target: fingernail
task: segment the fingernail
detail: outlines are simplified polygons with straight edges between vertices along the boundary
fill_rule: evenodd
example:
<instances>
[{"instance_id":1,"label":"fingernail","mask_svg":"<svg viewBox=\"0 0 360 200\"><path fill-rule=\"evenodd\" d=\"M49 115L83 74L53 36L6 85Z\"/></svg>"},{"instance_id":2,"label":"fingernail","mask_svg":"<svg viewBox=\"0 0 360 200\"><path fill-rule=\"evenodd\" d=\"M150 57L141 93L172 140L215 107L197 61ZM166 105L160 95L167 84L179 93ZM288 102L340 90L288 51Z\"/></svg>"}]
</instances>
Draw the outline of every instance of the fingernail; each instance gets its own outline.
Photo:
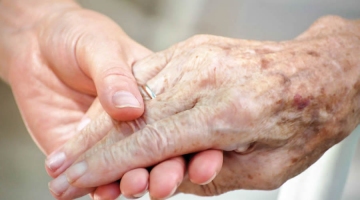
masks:
<instances>
[{"instance_id":1,"label":"fingernail","mask_svg":"<svg viewBox=\"0 0 360 200\"><path fill-rule=\"evenodd\" d=\"M85 128L91 121L91 119L86 117L82 119L78 125L76 129L77 133L78 132Z\"/></svg>"},{"instance_id":2,"label":"fingernail","mask_svg":"<svg viewBox=\"0 0 360 200\"><path fill-rule=\"evenodd\" d=\"M66 171L66 175L69 182L71 183L75 181L81 177L86 171L88 167L87 168L87 163L84 161L82 161L72 166Z\"/></svg>"},{"instance_id":3,"label":"fingernail","mask_svg":"<svg viewBox=\"0 0 360 200\"><path fill-rule=\"evenodd\" d=\"M203 183L198 184L200 185L204 185L208 184L214 180L217 175L216 171L214 174L210 179Z\"/></svg>"},{"instance_id":4,"label":"fingernail","mask_svg":"<svg viewBox=\"0 0 360 200\"><path fill-rule=\"evenodd\" d=\"M145 195L148 191L148 184L145 189L143 189L145 190L137 194L133 195L133 197L138 198L139 198Z\"/></svg>"},{"instance_id":5,"label":"fingernail","mask_svg":"<svg viewBox=\"0 0 360 200\"><path fill-rule=\"evenodd\" d=\"M177 189L180 184L180 182L178 185L174 187L170 194L164 198L162 199L166 199L171 197L172 196L173 196Z\"/></svg>"},{"instance_id":6,"label":"fingernail","mask_svg":"<svg viewBox=\"0 0 360 200\"><path fill-rule=\"evenodd\" d=\"M120 108L133 107L137 108L140 107L140 103L139 102L135 97L134 95L129 92L125 91L118 91L113 95L113 99L112 99L115 106L115 107Z\"/></svg>"},{"instance_id":7,"label":"fingernail","mask_svg":"<svg viewBox=\"0 0 360 200\"><path fill-rule=\"evenodd\" d=\"M50 182L49 183L48 185L50 190L56 195L59 196L66 191L69 187L69 183L67 179L66 175L63 174L58 177Z\"/></svg>"},{"instance_id":8,"label":"fingernail","mask_svg":"<svg viewBox=\"0 0 360 200\"><path fill-rule=\"evenodd\" d=\"M62 166L65 161L66 158L65 153L61 152L53 154L49 157L48 158L45 162L46 166L53 171L55 171L60 167Z\"/></svg>"}]
</instances>

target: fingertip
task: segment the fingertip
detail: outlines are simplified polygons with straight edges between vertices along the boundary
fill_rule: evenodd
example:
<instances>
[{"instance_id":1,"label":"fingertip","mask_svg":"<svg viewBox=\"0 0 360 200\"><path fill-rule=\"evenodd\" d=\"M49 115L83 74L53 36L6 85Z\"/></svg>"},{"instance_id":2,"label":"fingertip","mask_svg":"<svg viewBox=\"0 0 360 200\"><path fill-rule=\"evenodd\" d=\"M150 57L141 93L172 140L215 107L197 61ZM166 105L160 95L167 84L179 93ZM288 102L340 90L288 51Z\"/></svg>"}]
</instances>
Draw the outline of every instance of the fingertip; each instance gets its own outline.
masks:
<instances>
[{"instance_id":1,"label":"fingertip","mask_svg":"<svg viewBox=\"0 0 360 200\"><path fill-rule=\"evenodd\" d=\"M192 182L196 184L203 185L207 184L213 180L221 169L223 161L223 152L219 150L207 150L202 152L198 153L190 160L188 170L189 168L189 178Z\"/></svg>"},{"instance_id":2,"label":"fingertip","mask_svg":"<svg viewBox=\"0 0 360 200\"><path fill-rule=\"evenodd\" d=\"M149 173L146 169L142 168L137 168L139 169L134 169L124 174L124 175L121 180L120 185L120 190L123 195L128 198L138 198L144 195L148 190L149 185L148 183L149 177Z\"/></svg>"},{"instance_id":3,"label":"fingertip","mask_svg":"<svg viewBox=\"0 0 360 200\"><path fill-rule=\"evenodd\" d=\"M103 107L108 114L114 119L121 121L128 121L133 120L139 117L143 114L144 109L144 105L143 100L137 85L135 81L129 80L121 80L123 79L127 79L122 76L115 75L111 77L107 77L103 84L99 84L101 85L98 90L99 99Z\"/></svg>"},{"instance_id":4,"label":"fingertip","mask_svg":"<svg viewBox=\"0 0 360 200\"><path fill-rule=\"evenodd\" d=\"M155 166L152 170L150 174L150 183L149 188L150 196L154 198L165 199L171 197L176 191L178 187L182 181L184 177L185 171L185 161L183 157L177 157L165 161Z\"/></svg>"},{"instance_id":5,"label":"fingertip","mask_svg":"<svg viewBox=\"0 0 360 200\"><path fill-rule=\"evenodd\" d=\"M94 200L111 199L115 199L119 197L121 193L120 192L119 182L114 182L109 184L97 187L92 196L92 197Z\"/></svg>"},{"instance_id":6,"label":"fingertip","mask_svg":"<svg viewBox=\"0 0 360 200\"><path fill-rule=\"evenodd\" d=\"M54 178L58 176L62 171L60 171L60 169L64 164L66 161L66 156L64 152L61 152L61 148L48 155L45 161L45 168L48 174L49 175Z\"/></svg>"}]
</instances>

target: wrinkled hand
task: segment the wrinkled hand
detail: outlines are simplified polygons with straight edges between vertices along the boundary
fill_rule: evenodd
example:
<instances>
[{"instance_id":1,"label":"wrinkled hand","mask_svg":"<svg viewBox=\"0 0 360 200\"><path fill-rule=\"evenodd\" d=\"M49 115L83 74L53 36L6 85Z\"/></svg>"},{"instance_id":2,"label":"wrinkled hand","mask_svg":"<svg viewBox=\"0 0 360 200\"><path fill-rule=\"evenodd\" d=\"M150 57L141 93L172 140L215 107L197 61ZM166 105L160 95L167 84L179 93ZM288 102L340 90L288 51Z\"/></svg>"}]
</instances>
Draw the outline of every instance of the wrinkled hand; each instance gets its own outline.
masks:
<instances>
[{"instance_id":1,"label":"wrinkled hand","mask_svg":"<svg viewBox=\"0 0 360 200\"><path fill-rule=\"evenodd\" d=\"M149 173L148 169L142 168L136 168L125 173L121 180L120 188L118 181L112 184L98 187L95 192L95 188L78 188L69 186L64 175L58 176L65 170L79 157L88 156L97 151L129 136L133 132L127 125L127 123L114 121L106 112L102 111L101 106L98 101L95 101L89 110L87 116L92 121L86 126L76 135L67 141L63 147L57 150L48 157L48 161L53 159L64 158L55 170L47 168L50 175L58 178L50 184L50 188L53 194L59 199L72 199L91 192L93 197L97 199L105 199L110 196L114 198L121 193L117 191L121 188L121 192L125 196L131 198L143 196L150 188L150 195L155 198L164 198L173 195L178 185L182 182L186 168L185 164L186 160L183 156L171 158L153 166ZM216 174L220 171L222 163L222 152L217 150L207 150L202 152L186 157L190 163L188 173L192 182L201 185L206 184L215 178ZM139 74L143 74L142 81L153 72L137 68L135 71ZM141 119L129 123L143 123ZM55 188L51 187L55 184L59 184L62 186ZM148 99L147 95L144 94L145 99ZM86 151L86 155L80 155ZM114 126L116 129L111 130Z\"/></svg>"},{"instance_id":2,"label":"wrinkled hand","mask_svg":"<svg viewBox=\"0 0 360 200\"><path fill-rule=\"evenodd\" d=\"M128 37L117 24L101 14L80 8L77 4L70 1L32 1L28 2L4 1L0 2L0 68L1 76L10 84L26 126L39 147L48 155L78 133L79 129L89 123L91 113L85 114L94 101L96 95L98 96L103 107L113 118L120 120L131 120L140 116L143 112L143 103L141 95L138 90L136 81L133 76L131 67L134 62L152 53ZM56 169L57 162L48 162ZM18 13L17 17L9 17L11 13ZM130 99L131 94L135 95L135 99Z\"/></svg>"},{"instance_id":3,"label":"wrinkled hand","mask_svg":"<svg viewBox=\"0 0 360 200\"><path fill-rule=\"evenodd\" d=\"M159 73L145 82L157 95L156 99L145 102L146 110L142 118L132 122L121 123L115 128L103 134L108 136L98 146L85 154L64 173L73 187L93 187L111 182L120 178L131 169L150 166L173 157L209 149L225 150L223 167L217 176L210 184L199 186L185 180L178 188L179 192L191 193L201 195L214 195L237 189L273 189L278 187L290 178L300 173L319 158L325 151L348 135L358 124L360 110L359 97L359 68L360 36L353 34L360 29L353 26L352 22L332 17L326 22L337 25L333 29L323 30L324 22L310 29L316 34L304 34L295 40L283 42L266 42L248 41L209 36L198 36L174 46L168 50L149 57L134 65L134 72L138 68L145 68ZM125 138L122 135L134 133ZM59 187L54 183L51 187Z\"/></svg>"}]
</instances>

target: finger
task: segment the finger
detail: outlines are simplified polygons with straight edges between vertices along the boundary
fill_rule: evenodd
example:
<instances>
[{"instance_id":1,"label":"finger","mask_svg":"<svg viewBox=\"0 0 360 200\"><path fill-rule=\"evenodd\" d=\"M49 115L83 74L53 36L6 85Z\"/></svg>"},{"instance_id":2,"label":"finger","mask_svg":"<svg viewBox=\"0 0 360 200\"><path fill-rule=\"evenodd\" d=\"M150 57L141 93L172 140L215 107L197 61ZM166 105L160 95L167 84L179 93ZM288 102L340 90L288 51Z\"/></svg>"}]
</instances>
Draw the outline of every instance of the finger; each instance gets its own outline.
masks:
<instances>
[{"instance_id":1,"label":"finger","mask_svg":"<svg viewBox=\"0 0 360 200\"><path fill-rule=\"evenodd\" d=\"M211 137L211 133L208 116L208 111L203 110L198 108L180 113L147 126L139 131L121 140L115 144L103 149L101 149L94 154L85 158L84 160L75 164L66 171L67 176L72 185L79 187L92 187L105 184L121 178L125 172L135 168L142 167L151 166L161 161L172 157L199 151L212 148L216 141L222 147L221 142L218 137Z\"/></svg>"},{"instance_id":2,"label":"finger","mask_svg":"<svg viewBox=\"0 0 360 200\"><path fill-rule=\"evenodd\" d=\"M144 107L142 98L138 88L137 83L132 73L132 64L138 59L148 56L151 52L124 35L119 27L119 30L115 29L111 31L105 30L109 34L100 34L95 37L91 37L87 35L79 39L76 50L76 57L80 67L94 82L98 96L103 107L112 118L123 121L132 120L142 115Z\"/></svg>"},{"instance_id":3,"label":"finger","mask_svg":"<svg viewBox=\"0 0 360 200\"><path fill-rule=\"evenodd\" d=\"M185 161L183 157L179 156L162 162L154 167L151 171L150 176L150 183L149 188L150 196L155 198L164 199L171 197L175 192L177 188L183 180L186 168L185 167Z\"/></svg>"},{"instance_id":4,"label":"finger","mask_svg":"<svg viewBox=\"0 0 360 200\"><path fill-rule=\"evenodd\" d=\"M134 132L132 128L125 122L120 124L116 129L112 129L109 133L93 146L87 150L86 148L84 149L85 153L77 155L71 155L74 157L69 157L68 160L75 160L77 157L77 160L81 160L97 152L102 149L115 143L118 141L123 139ZM66 187L72 188L74 186L70 186L67 181L67 179L65 184L62 179L58 177L56 180L51 181L50 185L50 189L55 193L60 194L62 198L69 199L75 198L75 196L70 196L73 194L66 191L70 189ZM97 191L94 195L101 196L116 196L118 192L119 186L115 191L111 188L114 186L105 186L100 188L100 193ZM141 127L141 121L136 123ZM84 188L78 188L80 193ZM54 187L54 181L58 186L59 187ZM106 194L108 191L106 190L111 190L110 193ZM90 143L86 143L84 146L88 145ZM72 150L67 149L69 153ZM76 142L80 141L84 140L77 140ZM88 140L92 143L94 141ZM129 173L135 174L130 171ZM61 178L64 175L60 175ZM148 183L145 181L145 185ZM136 187L142 187L140 185ZM148 179L146 175L146 180ZM90 134L93 135L95 134ZM107 182L110 183L112 182ZM71 189L74 190L76 189Z\"/></svg>"},{"instance_id":5,"label":"finger","mask_svg":"<svg viewBox=\"0 0 360 200\"><path fill-rule=\"evenodd\" d=\"M120 194L119 182L114 182L109 184L97 187L91 196L93 197L91 198L97 200L100 199L115 199L119 197L121 193Z\"/></svg>"},{"instance_id":6,"label":"finger","mask_svg":"<svg viewBox=\"0 0 360 200\"><path fill-rule=\"evenodd\" d=\"M144 168L137 168L125 173L121 180L120 185L120 190L125 197L130 198L137 198L141 197L145 194L147 193L148 189L149 172Z\"/></svg>"},{"instance_id":7,"label":"finger","mask_svg":"<svg viewBox=\"0 0 360 200\"><path fill-rule=\"evenodd\" d=\"M94 190L94 188L77 188L70 185L69 184L65 175L60 175L57 179L57 180L58 181L49 183L49 188L51 193L56 199L65 200L77 198L85 195L88 194ZM57 188L59 189L57 190L52 190L53 186L53 184L58 184L56 185L61 186Z\"/></svg>"},{"instance_id":8,"label":"finger","mask_svg":"<svg viewBox=\"0 0 360 200\"><path fill-rule=\"evenodd\" d=\"M214 179L221 169L223 161L223 152L219 150L205 150L207 151L200 152L196 154L195 155L190 161L188 165L188 175L191 182L201 185L204 185L209 183Z\"/></svg>"},{"instance_id":9,"label":"finger","mask_svg":"<svg viewBox=\"0 0 360 200\"><path fill-rule=\"evenodd\" d=\"M55 191L51 189L53 183L50 183L49 186L51 193L56 199L72 199L81 197L87 194L91 193L94 195L92 195L94 199L115 199L120 196L119 182L115 182L95 188L77 188L70 185L68 183L66 179L66 176L62 175L58 177L58 183L54 184L60 184L64 190L60 191L60 190Z\"/></svg>"},{"instance_id":10,"label":"finger","mask_svg":"<svg viewBox=\"0 0 360 200\"><path fill-rule=\"evenodd\" d=\"M45 162L47 172L50 176L55 177L61 173L68 167L83 153L103 138L113 126L112 120L106 113L101 111L101 107L98 101L99 100L95 100L84 117L82 121L78 124L77 130L80 131L79 133L65 143L66 144L48 156Z\"/></svg>"},{"instance_id":11,"label":"finger","mask_svg":"<svg viewBox=\"0 0 360 200\"><path fill-rule=\"evenodd\" d=\"M156 53L155 53L143 59L136 62L133 67L133 71L134 77L135 77L138 84L143 85L147 84L148 81L156 76L167 64L171 56L172 49L171 51L171 49L160 52Z\"/></svg>"}]
</instances>

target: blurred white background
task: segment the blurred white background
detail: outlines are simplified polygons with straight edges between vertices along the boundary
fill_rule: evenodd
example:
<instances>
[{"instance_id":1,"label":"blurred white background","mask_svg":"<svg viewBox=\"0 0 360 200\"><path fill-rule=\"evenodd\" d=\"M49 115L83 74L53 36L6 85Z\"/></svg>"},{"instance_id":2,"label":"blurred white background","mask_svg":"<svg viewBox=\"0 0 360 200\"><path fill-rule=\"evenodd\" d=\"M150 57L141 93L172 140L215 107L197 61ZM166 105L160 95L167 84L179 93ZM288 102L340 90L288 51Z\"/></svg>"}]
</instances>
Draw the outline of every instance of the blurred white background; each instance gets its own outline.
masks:
<instances>
[{"instance_id":1,"label":"blurred white background","mask_svg":"<svg viewBox=\"0 0 360 200\"><path fill-rule=\"evenodd\" d=\"M132 37L140 43L155 51L164 49L175 43L188 38L195 34L202 33L247 39L266 40L289 40L304 31L312 22L323 15L334 14L349 18L360 18L360 0L304 0L300 1L290 0L259 0L255 1L247 0L224 0L220 1L212 0L188 0L176 1L154 0L78 0L83 6L104 13L113 19ZM23 200L33 199L40 200L53 199L47 189L47 183L50 179L44 169L44 156L31 140L22 121L9 87L3 83L0 84L0 200ZM360 151L359 144L351 166L342 200L353 200L360 199L359 181L360 177ZM227 194L220 199L269 200L276 199L278 191L242 191ZM173 199L194 199L189 196L180 196ZM81 199L89 199L85 197Z\"/></svg>"}]
</instances>

